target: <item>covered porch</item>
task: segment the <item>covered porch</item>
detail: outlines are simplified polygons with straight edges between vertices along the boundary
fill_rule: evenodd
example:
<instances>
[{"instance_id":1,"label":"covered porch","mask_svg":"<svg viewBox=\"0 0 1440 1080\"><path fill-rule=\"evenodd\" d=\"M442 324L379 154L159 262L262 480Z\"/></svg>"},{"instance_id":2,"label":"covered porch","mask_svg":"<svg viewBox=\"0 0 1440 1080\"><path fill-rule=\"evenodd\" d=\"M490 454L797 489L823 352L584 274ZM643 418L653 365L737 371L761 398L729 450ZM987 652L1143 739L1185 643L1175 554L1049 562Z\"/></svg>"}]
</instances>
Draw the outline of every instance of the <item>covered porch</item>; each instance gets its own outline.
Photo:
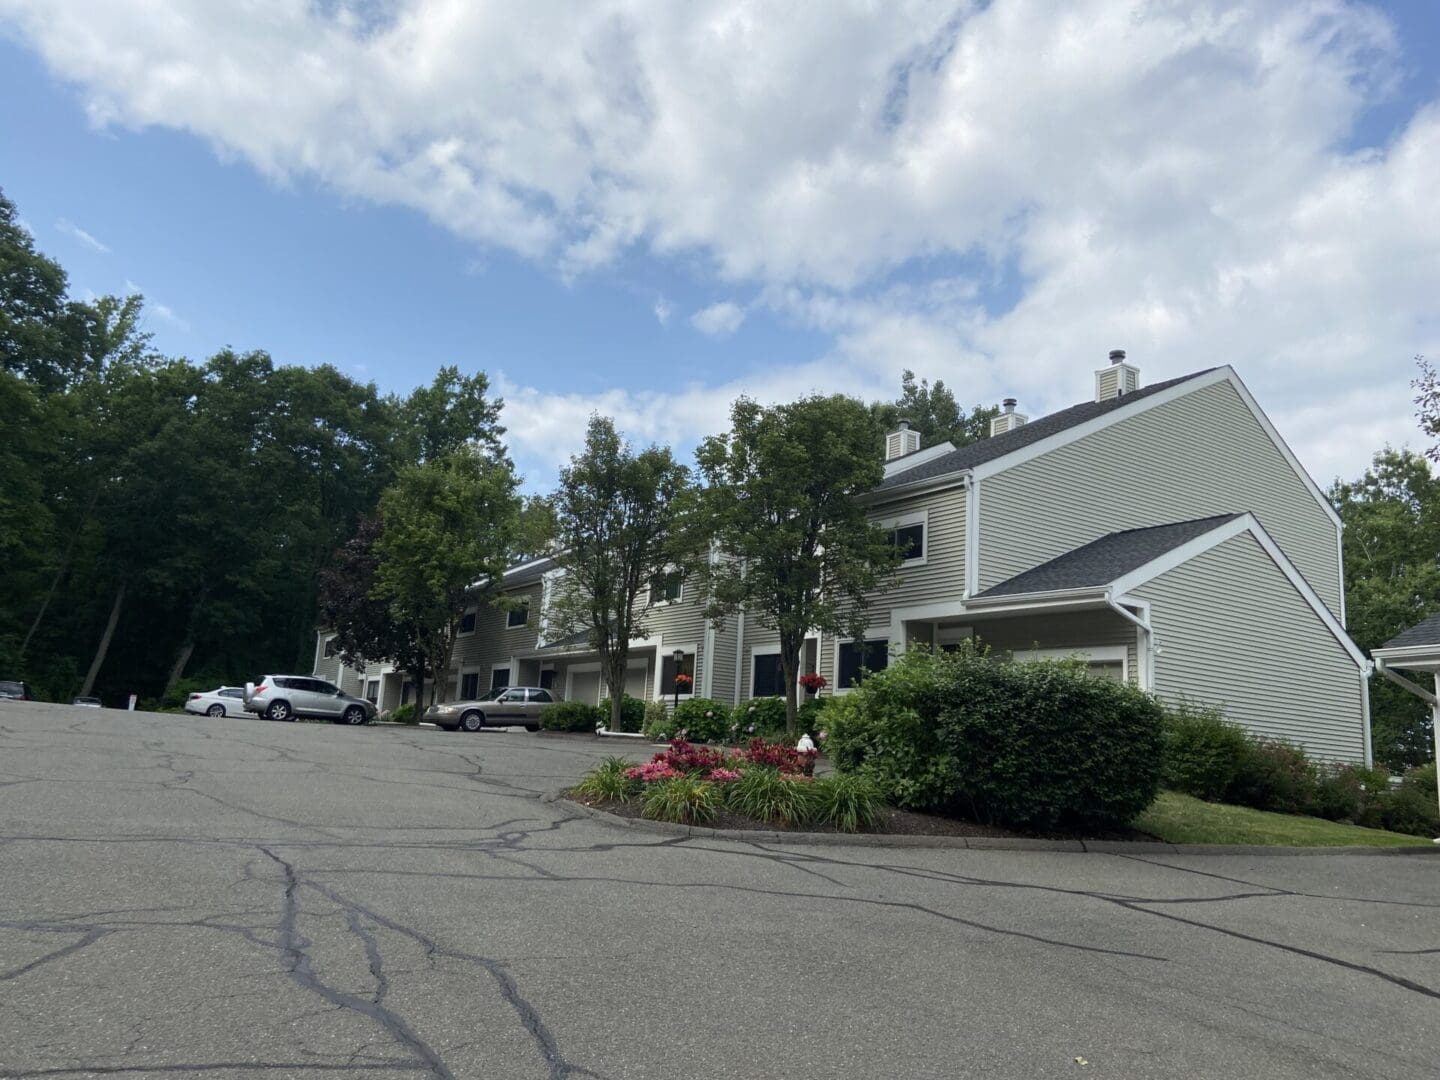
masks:
<instances>
[{"instance_id":1,"label":"covered porch","mask_svg":"<svg viewBox=\"0 0 1440 1080\"><path fill-rule=\"evenodd\" d=\"M1431 710L1432 730L1436 760L1440 762L1440 615L1435 615L1391 639L1371 652L1377 671L1384 677L1427 703ZM1440 800L1440 777L1437 777L1437 800Z\"/></svg>"}]
</instances>

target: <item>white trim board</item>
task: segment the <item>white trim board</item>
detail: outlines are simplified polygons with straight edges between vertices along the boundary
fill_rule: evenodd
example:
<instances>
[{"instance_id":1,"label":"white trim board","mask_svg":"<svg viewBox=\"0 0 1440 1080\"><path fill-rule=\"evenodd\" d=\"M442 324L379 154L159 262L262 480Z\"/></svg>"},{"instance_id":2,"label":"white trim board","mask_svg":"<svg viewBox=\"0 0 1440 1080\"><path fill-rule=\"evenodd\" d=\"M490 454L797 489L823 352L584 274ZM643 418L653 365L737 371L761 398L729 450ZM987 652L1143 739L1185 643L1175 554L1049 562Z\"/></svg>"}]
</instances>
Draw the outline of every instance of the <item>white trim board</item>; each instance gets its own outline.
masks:
<instances>
[{"instance_id":1,"label":"white trim board","mask_svg":"<svg viewBox=\"0 0 1440 1080\"><path fill-rule=\"evenodd\" d=\"M1368 661L1336 618L1252 514L1245 513L1174 549L1110 583L1109 589L1116 603L1125 604L1136 602L1125 594L1172 570L1228 540L1245 533L1251 534L1320 619L1332 635L1362 670L1368 669Z\"/></svg>"},{"instance_id":2,"label":"white trim board","mask_svg":"<svg viewBox=\"0 0 1440 1080\"><path fill-rule=\"evenodd\" d=\"M1124 645L1112 645L1110 646L1080 646L1068 648L1038 648L1010 650L1013 659L1020 662L1030 662L1076 658L1082 659L1088 662L1105 663L1120 662L1122 667L1122 679L1128 684L1130 680L1130 665L1128 655L1128 647Z\"/></svg>"},{"instance_id":3,"label":"white trim board","mask_svg":"<svg viewBox=\"0 0 1440 1080\"><path fill-rule=\"evenodd\" d=\"M952 443L947 441L886 462L884 466L884 477L887 478L904 472L919 465L954 451L956 449Z\"/></svg>"}]
</instances>

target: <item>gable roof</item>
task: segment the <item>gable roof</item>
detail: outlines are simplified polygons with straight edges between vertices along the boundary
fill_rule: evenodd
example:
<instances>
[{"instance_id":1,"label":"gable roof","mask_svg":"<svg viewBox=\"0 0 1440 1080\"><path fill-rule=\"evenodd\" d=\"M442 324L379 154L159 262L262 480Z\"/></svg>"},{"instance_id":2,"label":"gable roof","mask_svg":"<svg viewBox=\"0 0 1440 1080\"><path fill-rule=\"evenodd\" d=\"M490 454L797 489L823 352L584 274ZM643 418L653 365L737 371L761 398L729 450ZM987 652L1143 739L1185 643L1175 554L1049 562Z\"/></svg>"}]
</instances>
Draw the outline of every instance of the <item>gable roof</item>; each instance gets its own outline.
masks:
<instances>
[{"instance_id":1,"label":"gable roof","mask_svg":"<svg viewBox=\"0 0 1440 1080\"><path fill-rule=\"evenodd\" d=\"M1385 649L1430 646L1440 646L1440 613L1431 616L1418 624L1404 631L1387 641L1379 649Z\"/></svg>"},{"instance_id":2,"label":"gable roof","mask_svg":"<svg viewBox=\"0 0 1440 1080\"><path fill-rule=\"evenodd\" d=\"M1131 393L1103 401L1086 401L1036 419L1006 432L983 439L940 456L923 461L886 477L875 490L881 491L971 468L999 458L1063 431L1099 417L1164 390L1207 374L1217 369L1209 368L1147 386Z\"/></svg>"},{"instance_id":3,"label":"gable roof","mask_svg":"<svg viewBox=\"0 0 1440 1080\"><path fill-rule=\"evenodd\" d=\"M1194 539L1240 516L1234 513L1111 533L1004 581L979 594L976 599L1104 586Z\"/></svg>"}]
</instances>

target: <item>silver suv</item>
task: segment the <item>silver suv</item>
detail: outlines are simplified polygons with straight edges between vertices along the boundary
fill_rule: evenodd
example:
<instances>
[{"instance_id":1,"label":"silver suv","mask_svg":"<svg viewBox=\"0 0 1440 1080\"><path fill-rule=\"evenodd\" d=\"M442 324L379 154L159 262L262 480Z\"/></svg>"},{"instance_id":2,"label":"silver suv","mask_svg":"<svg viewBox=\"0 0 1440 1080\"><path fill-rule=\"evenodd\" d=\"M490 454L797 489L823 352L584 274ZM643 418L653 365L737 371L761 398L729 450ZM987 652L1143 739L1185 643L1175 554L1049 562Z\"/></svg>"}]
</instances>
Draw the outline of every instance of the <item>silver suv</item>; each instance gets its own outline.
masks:
<instances>
[{"instance_id":1,"label":"silver suv","mask_svg":"<svg viewBox=\"0 0 1440 1080\"><path fill-rule=\"evenodd\" d=\"M329 682L308 676L288 675L265 675L256 683L247 683L244 689L244 707L246 711L259 714L270 720L292 721L299 717L326 719L350 725L359 725L374 720L377 710L374 704L346 693Z\"/></svg>"},{"instance_id":2,"label":"silver suv","mask_svg":"<svg viewBox=\"0 0 1440 1080\"><path fill-rule=\"evenodd\" d=\"M542 712L548 707L561 701L554 691L535 687L503 687L494 689L479 698L433 705L424 713L424 720L450 731L461 728L469 732L476 732L487 726L523 726L532 733L540 729Z\"/></svg>"}]
</instances>

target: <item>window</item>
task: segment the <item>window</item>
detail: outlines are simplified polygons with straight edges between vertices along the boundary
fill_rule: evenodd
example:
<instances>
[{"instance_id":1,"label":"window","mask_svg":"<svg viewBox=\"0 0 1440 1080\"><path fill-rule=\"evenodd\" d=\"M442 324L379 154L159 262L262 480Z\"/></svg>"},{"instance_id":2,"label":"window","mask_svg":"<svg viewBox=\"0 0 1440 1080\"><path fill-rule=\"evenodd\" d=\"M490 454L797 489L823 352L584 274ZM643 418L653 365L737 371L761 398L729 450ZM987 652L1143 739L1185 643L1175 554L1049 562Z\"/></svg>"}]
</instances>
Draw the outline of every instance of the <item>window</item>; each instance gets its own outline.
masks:
<instances>
[{"instance_id":1,"label":"window","mask_svg":"<svg viewBox=\"0 0 1440 1080\"><path fill-rule=\"evenodd\" d=\"M528 701L536 703L552 703L554 699L547 689L532 689L528 691Z\"/></svg>"},{"instance_id":2,"label":"window","mask_svg":"<svg viewBox=\"0 0 1440 1080\"><path fill-rule=\"evenodd\" d=\"M308 680L309 685L305 688L312 692L327 695L334 695L340 693L339 688L334 685L322 680Z\"/></svg>"},{"instance_id":3,"label":"window","mask_svg":"<svg viewBox=\"0 0 1440 1080\"><path fill-rule=\"evenodd\" d=\"M516 628L523 627L528 624L529 602L527 599L520 607L512 609L507 612L507 628Z\"/></svg>"},{"instance_id":4,"label":"window","mask_svg":"<svg viewBox=\"0 0 1440 1080\"><path fill-rule=\"evenodd\" d=\"M526 696L526 689L515 689L506 691L499 700L504 703L524 703Z\"/></svg>"},{"instance_id":5,"label":"window","mask_svg":"<svg viewBox=\"0 0 1440 1080\"><path fill-rule=\"evenodd\" d=\"M666 651L663 657L659 689L662 697L670 697L676 693L675 677L677 673L689 676L691 680L689 683L681 683L679 690L680 695L691 695L694 691L694 671L695 653L686 652L678 671L671 651Z\"/></svg>"},{"instance_id":6,"label":"window","mask_svg":"<svg viewBox=\"0 0 1440 1080\"><path fill-rule=\"evenodd\" d=\"M891 538L896 547L901 549L903 559L907 561L924 558L924 523L916 523L898 527L892 530Z\"/></svg>"},{"instance_id":7,"label":"window","mask_svg":"<svg viewBox=\"0 0 1440 1080\"><path fill-rule=\"evenodd\" d=\"M752 684L751 697L783 696L784 692L784 681L780 653L757 654L752 657Z\"/></svg>"},{"instance_id":8,"label":"window","mask_svg":"<svg viewBox=\"0 0 1440 1080\"><path fill-rule=\"evenodd\" d=\"M462 700L474 700L479 694L479 673L473 672L461 675L461 691L460 696Z\"/></svg>"},{"instance_id":9,"label":"window","mask_svg":"<svg viewBox=\"0 0 1440 1080\"><path fill-rule=\"evenodd\" d=\"M243 698L243 690L236 688L238 689L225 689L220 691L220 695L230 698Z\"/></svg>"},{"instance_id":10,"label":"window","mask_svg":"<svg viewBox=\"0 0 1440 1080\"><path fill-rule=\"evenodd\" d=\"M875 671L884 670L888 665L888 642L882 638L860 642L842 642L839 648L839 688L845 689L859 684L863 680L862 670Z\"/></svg>"},{"instance_id":11,"label":"window","mask_svg":"<svg viewBox=\"0 0 1440 1080\"><path fill-rule=\"evenodd\" d=\"M409 704L412 695L414 691L413 683L409 681L405 681L402 685L401 690L401 697L400 704Z\"/></svg>"},{"instance_id":12,"label":"window","mask_svg":"<svg viewBox=\"0 0 1440 1080\"><path fill-rule=\"evenodd\" d=\"M379 680L372 680L367 684L366 698L370 703L374 704L378 703L379 687Z\"/></svg>"},{"instance_id":13,"label":"window","mask_svg":"<svg viewBox=\"0 0 1440 1080\"><path fill-rule=\"evenodd\" d=\"M650 592L650 601L651 605L679 601L683 594L683 571L675 570L664 574L657 578L651 583Z\"/></svg>"},{"instance_id":14,"label":"window","mask_svg":"<svg viewBox=\"0 0 1440 1080\"><path fill-rule=\"evenodd\" d=\"M504 688L509 686L510 678L510 670L508 666L506 667L498 667L492 670L491 688L492 690Z\"/></svg>"},{"instance_id":15,"label":"window","mask_svg":"<svg viewBox=\"0 0 1440 1080\"><path fill-rule=\"evenodd\" d=\"M553 688L556 676L556 670L552 668L543 670L540 674L540 686L545 689L548 690Z\"/></svg>"},{"instance_id":16,"label":"window","mask_svg":"<svg viewBox=\"0 0 1440 1080\"><path fill-rule=\"evenodd\" d=\"M326 659L334 657L337 651L336 638L332 637L326 639L324 646L323 654Z\"/></svg>"},{"instance_id":17,"label":"window","mask_svg":"<svg viewBox=\"0 0 1440 1080\"><path fill-rule=\"evenodd\" d=\"M473 633L476 625L476 612L473 608L464 612L460 624L459 633L464 634Z\"/></svg>"}]
</instances>

